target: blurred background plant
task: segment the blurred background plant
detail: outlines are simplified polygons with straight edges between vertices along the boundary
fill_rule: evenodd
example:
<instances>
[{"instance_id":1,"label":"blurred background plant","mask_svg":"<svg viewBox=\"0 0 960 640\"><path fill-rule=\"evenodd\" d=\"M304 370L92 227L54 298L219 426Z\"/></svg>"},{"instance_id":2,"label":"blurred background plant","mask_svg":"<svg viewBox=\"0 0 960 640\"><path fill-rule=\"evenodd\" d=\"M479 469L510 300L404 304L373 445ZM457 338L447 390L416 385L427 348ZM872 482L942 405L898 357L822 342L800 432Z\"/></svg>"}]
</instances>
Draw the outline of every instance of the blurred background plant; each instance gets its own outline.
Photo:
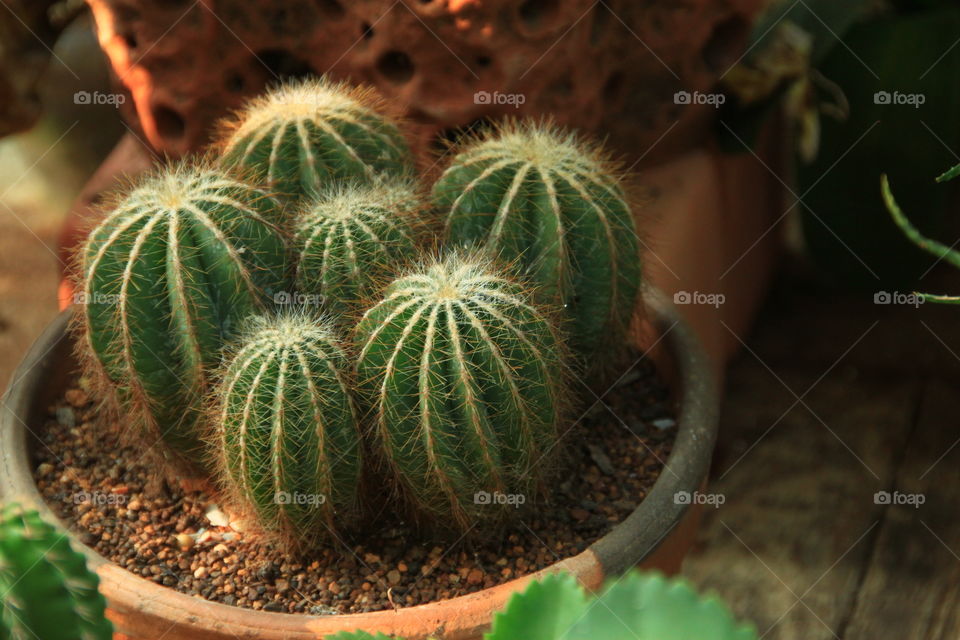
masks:
<instances>
[{"instance_id":1,"label":"blurred background plant","mask_svg":"<svg viewBox=\"0 0 960 640\"><path fill-rule=\"evenodd\" d=\"M948 230L952 190L931 188L931 175L960 159L952 149L960 139L960 121L954 116L960 107L960 51L956 39L960 29L960 6L944 0L879 1L875 0L784 0L775 2L754 28L748 54L722 78L722 86L734 96L716 126L727 151L746 153L763 121L781 113L794 139L792 176L783 176L797 200L791 210L799 212L792 236L829 283L864 290L918 286L936 260L908 242L883 212L883 203L873 180L885 171L898 186L899 198L917 212L913 222L925 233L939 236Z\"/></svg>"}]
</instances>

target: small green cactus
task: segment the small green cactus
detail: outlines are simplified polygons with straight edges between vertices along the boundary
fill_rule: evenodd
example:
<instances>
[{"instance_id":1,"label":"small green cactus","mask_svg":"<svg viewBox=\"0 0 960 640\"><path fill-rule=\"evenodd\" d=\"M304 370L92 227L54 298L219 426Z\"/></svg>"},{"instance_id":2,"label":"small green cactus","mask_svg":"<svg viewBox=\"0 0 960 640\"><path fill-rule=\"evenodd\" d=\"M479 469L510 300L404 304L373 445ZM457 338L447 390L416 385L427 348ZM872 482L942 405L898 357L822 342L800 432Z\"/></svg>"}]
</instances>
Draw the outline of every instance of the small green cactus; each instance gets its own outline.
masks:
<instances>
[{"instance_id":1,"label":"small green cactus","mask_svg":"<svg viewBox=\"0 0 960 640\"><path fill-rule=\"evenodd\" d=\"M262 174L277 191L295 197L310 196L333 181L356 179L370 180L380 173L406 175L412 171L411 156L401 133L394 124L378 113L381 104L370 91L315 78L285 84L250 102L233 121L223 124L223 156L228 165L240 165Z\"/></svg>"},{"instance_id":2,"label":"small green cactus","mask_svg":"<svg viewBox=\"0 0 960 640\"><path fill-rule=\"evenodd\" d=\"M220 457L221 483L240 506L250 511L263 530L296 547L307 547L353 515L361 467L360 437L348 379L349 365L328 323L300 313L273 317L254 316L236 353L226 366L213 418L218 427L217 448Z\"/></svg>"},{"instance_id":3,"label":"small green cactus","mask_svg":"<svg viewBox=\"0 0 960 640\"><path fill-rule=\"evenodd\" d=\"M13 504L4 506L0 528L0 607L0 639L85 640L111 640L113 625L104 617L105 600L98 590L98 577L87 568L85 555L72 549L65 534L42 520L37 512Z\"/></svg>"},{"instance_id":4,"label":"small green cactus","mask_svg":"<svg viewBox=\"0 0 960 640\"><path fill-rule=\"evenodd\" d=\"M386 290L384 300L366 312L356 331L359 379L372 412L378 448L420 514L466 529L476 521L502 519L530 497L550 472L565 395L562 350L552 323L542 312L530 304L525 290L493 269L487 260L453 254L394 281Z\"/></svg>"},{"instance_id":5,"label":"small green cactus","mask_svg":"<svg viewBox=\"0 0 960 640\"><path fill-rule=\"evenodd\" d=\"M328 188L304 208L296 224L296 242L300 257L297 269L297 285L301 294L319 295L327 311L336 318L347 316L356 311L361 303L374 295L377 284L405 259L415 253L415 217L420 205L413 185L409 181L388 179L369 185L356 183Z\"/></svg>"},{"instance_id":6,"label":"small green cactus","mask_svg":"<svg viewBox=\"0 0 960 640\"><path fill-rule=\"evenodd\" d=\"M591 354L600 346L617 344L633 314L641 276L638 238L628 200L610 165L600 151L551 126L526 122L507 124L494 136L468 143L436 183L433 192L434 200L446 217L445 236L449 243L483 246L492 256L517 263L517 267L537 285L541 294L564 304L572 321L571 342L578 351Z\"/></svg>"},{"instance_id":7,"label":"small green cactus","mask_svg":"<svg viewBox=\"0 0 960 640\"><path fill-rule=\"evenodd\" d=\"M153 435L160 436L189 462L200 462L202 442L197 429L210 371L218 366L222 344L235 333L241 320L265 305L272 292L286 288L285 244L272 222L278 217L278 202L258 190L209 167L183 164L144 179L89 236L81 256L83 320L88 363L126 416Z\"/></svg>"}]
</instances>

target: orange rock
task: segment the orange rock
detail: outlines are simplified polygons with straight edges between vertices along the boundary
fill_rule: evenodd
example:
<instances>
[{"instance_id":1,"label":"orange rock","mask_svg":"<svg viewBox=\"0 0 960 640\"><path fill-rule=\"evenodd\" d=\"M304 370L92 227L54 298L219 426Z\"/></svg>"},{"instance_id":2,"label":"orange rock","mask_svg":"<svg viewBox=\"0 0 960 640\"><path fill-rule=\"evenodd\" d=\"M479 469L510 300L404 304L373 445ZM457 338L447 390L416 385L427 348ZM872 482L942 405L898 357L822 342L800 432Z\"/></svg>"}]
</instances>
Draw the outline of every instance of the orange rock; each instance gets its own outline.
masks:
<instances>
[{"instance_id":1,"label":"orange rock","mask_svg":"<svg viewBox=\"0 0 960 640\"><path fill-rule=\"evenodd\" d=\"M426 2L415 0L318 1L272 0L219 0L214 5L140 0L87 0L96 20L99 40L130 97L122 107L155 148L173 156L205 146L214 122L280 77L315 73L375 86L410 121L412 144L425 160L453 130L490 117L550 114L563 124L604 135L626 155L647 162L667 157L699 140L715 109L708 105L680 105L673 96L679 91L707 91L741 55L752 20L765 0L673 0L667 3L626 0L454 0Z\"/></svg>"}]
</instances>

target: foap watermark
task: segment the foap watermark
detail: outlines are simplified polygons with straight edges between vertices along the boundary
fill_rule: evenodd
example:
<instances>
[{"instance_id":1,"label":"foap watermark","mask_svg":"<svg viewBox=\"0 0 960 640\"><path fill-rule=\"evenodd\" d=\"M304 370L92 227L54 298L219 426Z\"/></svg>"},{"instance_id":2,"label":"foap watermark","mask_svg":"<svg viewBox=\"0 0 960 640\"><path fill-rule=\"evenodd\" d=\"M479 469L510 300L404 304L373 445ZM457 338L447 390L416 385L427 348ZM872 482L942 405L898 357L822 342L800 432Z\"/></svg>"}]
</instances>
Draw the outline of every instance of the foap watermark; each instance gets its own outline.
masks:
<instances>
[{"instance_id":1,"label":"foap watermark","mask_svg":"<svg viewBox=\"0 0 960 640\"><path fill-rule=\"evenodd\" d=\"M927 102L925 94L919 93L904 93L897 91L892 92L884 91L879 91L874 94L874 102L876 105L909 106L918 108Z\"/></svg>"},{"instance_id":2,"label":"foap watermark","mask_svg":"<svg viewBox=\"0 0 960 640\"><path fill-rule=\"evenodd\" d=\"M474 95L474 103L478 105L509 105L518 108L526 102L526 96L521 93L504 93L497 91L490 92L486 91L477 91Z\"/></svg>"},{"instance_id":3,"label":"foap watermark","mask_svg":"<svg viewBox=\"0 0 960 640\"><path fill-rule=\"evenodd\" d=\"M526 496L523 494L508 494L497 491L493 492L479 491L474 494L474 503L478 505L501 505L514 506L514 508L518 508L526 502Z\"/></svg>"},{"instance_id":4,"label":"foap watermark","mask_svg":"<svg viewBox=\"0 0 960 640\"><path fill-rule=\"evenodd\" d=\"M889 492L887 491L879 491L874 494L874 503L878 505L902 505L911 506L916 509L926 502L925 494L920 493L902 493L898 491Z\"/></svg>"},{"instance_id":5,"label":"foap watermark","mask_svg":"<svg viewBox=\"0 0 960 640\"><path fill-rule=\"evenodd\" d=\"M874 304L879 305L901 305L912 306L916 309L925 302L924 296L916 293L908 293L880 291L874 294Z\"/></svg>"},{"instance_id":6,"label":"foap watermark","mask_svg":"<svg viewBox=\"0 0 960 640\"><path fill-rule=\"evenodd\" d=\"M280 505L318 506L325 504L327 499L326 495L319 493L315 494L295 492L277 491L274 496L274 503Z\"/></svg>"},{"instance_id":7,"label":"foap watermark","mask_svg":"<svg viewBox=\"0 0 960 640\"><path fill-rule=\"evenodd\" d=\"M72 502L77 505L82 504L91 504L96 506L119 505L125 504L127 500L127 495L118 493L106 492L92 492L83 491L72 494Z\"/></svg>"},{"instance_id":8,"label":"foap watermark","mask_svg":"<svg viewBox=\"0 0 960 640\"><path fill-rule=\"evenodd\" d=\"M726 499L724 494L714 493L704 493L697 491L692 492L682 491L674 493L674 503L680 505L709 505L718 508L725 503Z\"/></svg>"},{"instance_id":9,"label":"foap watermark","mask_svg":"<svg viewBox=\"0 0 960 640\"><path fill-rule=\"evenodd\" d=\"M313 306L320 306L324 304L325 297L320 294L309 294L294 292L281 291L274 294L273 299L274 303L278 305L292 305L308 307Z\"/></svg>"},{"instance_id":10,"label":"foap watermark","mask_svg":"<svg viewBox=\"0 0 960 640\"><path fill-rule=\"evenodd\" d=\"M74 304L81 305L116 305L120 302L121 294L107 294L100 292L93 292L79 291L74 293L72 300Z\"/></svg>"},{"instance_id":11,"label":"foap watermark","mask_svg":"<svg viewBox=\"0 0 960 640\"><path fill-rule=\"evenodd\" d=\"M96 91L91 92L82 90L74 93L74 104L79 105L110 105L118 107L126 102L126 96L121 93L111 93Z\"/></svg>"},{"instance_id":12,"label":"foap watermark","mask_svg":"<svg viewBox=\"0 0 960 640\"><path fill-rule=\"evenodd\" d=\"M727 99L726 95L722 93L706 93L698 91L691 92L687 91L679 91L674 94L674 103L677 105L705 105L719 108L724 105Z\"/></svg>"},{"instance_id":13,"label":"foap watermark","mask_svg":"<svg viewBox=\"0 0 960 640\"><path fill-rule=\"evenodd\" d=\"M692 292L684 291L679 291L674 294L674 304L679 305L702 305L711 306L718 308L725 303L725 295L718 293L705 293L697 291Z\"/></svg>"}]
</instances>

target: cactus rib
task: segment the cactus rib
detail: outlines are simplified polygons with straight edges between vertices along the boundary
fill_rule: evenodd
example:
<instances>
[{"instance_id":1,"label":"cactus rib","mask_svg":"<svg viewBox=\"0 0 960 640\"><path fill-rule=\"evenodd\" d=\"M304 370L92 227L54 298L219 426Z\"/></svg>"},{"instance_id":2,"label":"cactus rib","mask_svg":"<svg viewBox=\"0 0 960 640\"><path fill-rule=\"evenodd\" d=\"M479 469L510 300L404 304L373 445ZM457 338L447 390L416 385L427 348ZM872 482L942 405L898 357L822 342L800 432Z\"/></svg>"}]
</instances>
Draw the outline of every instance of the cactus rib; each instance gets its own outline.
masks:
<instances>
[{"instance_id":1,"label":"cactus rib","mask_svg":"<svg viewBox=\"0 0 960 640\"><path fill-rule=\"evenodd\" d=\"M208 167L184 164L146 178L93 230L81 255L84 341L94 373L107 382L109 394L140 428L166 440L178 454L192 463L201 461L199 426L201 398L209 387L209 374L218 364L220 347L234 334L241 319L266 305L266 296L284 287L286 263L284 242L272 220L278 218L277 202L260 191Z\"/></svg>"},{"instance_id":2,"label":"cactus rib","mask_svg":"<svg viewBox=\"0 0 960 640\"><path fill-rule=\"evenodd\" d=\"M383 279L415 251L415 229L419 203L412 182L386 179L371 185L353 184L330 187L305 206L296 224L295 239L299 252L296 280L300 293L321 295L328 312L335 318L346 317L358 312L362 302L371 298Z\"/></svg>"},{"instance_id":3,"label":"cactus rib","mask_svg":"<svg viewBox=\"0 0 960 640\"><path fill-rule=\"evenodd\" d=\"M421 514L467 529L476 521L501 519L508 513L473 500L478 492L530 495L552 471L549 453L555 451L558 424L562 414L562 348L550 319L528 301L528 295L519 285L492 268L488 260L456 253L395 280L387 289L385 298L366 313L356 329L359 379L372 413L379 450Z\"/></svg>"},{"instance_id":4,"label":"cactus rib","mask_svg":"<svg viewBox=\"0 0 960 640\"><path fill-rule=\"evenodd\" d=\"M98 590L98 577L87 568L84 554L72 549L66 535L41 519L37 512L12 504L4 507L0 529L0 638L41 638L45 640L111 640L113 627L104 616L105 600Z\"/></svg>"},{"instance_id":5,"label":"cactus rib","mask_svg":"<svg viewBox=\"0 0 960 640\"><path fill-rule=\"evenodd\" d=\"M372 180L379 174L405 175L411 172L410 153L397 126L377 113L380 103L369 90L356 88L322 79L307 79L285 84L252 101L233 120L222 125L223 153L225 162L249 168L262 173L272 186L289 196L300 197L312 195L329 184L352 179Z\"/></svg>"},{"instance_id":6,"label":"cactus rib","mask_svg":"<svg viewBox=\"0 0 960 640\"><path fill-rule=\"evenodd\" d=\"M348 367L345 355L333 335L330 323L300 313L274 317L254 317L235 355L230 358L217 399L218 447L222 483L237 502L253 513L265 531L296 546L309 546L354 515L361 464L361 456L357 421L346 371Z\"/></svg>"},{"instance_id":7,"label":"cactus rib","mask_svg":"<svg viewBox=\"0 0 960 640\"><path fill-rule=\"evenodd\" d=\"M516 263L518 270L538 286L539 298L563 303L572 322L571 334L574 347L587 354L603 346L617 345L632 316L640 282L639 241L627 198L609 161L598 150L550 125L525 122L506 124L490 138L471 141L444 172L433 189L433 200L445 214L445 238L454 244L480 246L491 256Z\"/></svg>"}]
</instances>

